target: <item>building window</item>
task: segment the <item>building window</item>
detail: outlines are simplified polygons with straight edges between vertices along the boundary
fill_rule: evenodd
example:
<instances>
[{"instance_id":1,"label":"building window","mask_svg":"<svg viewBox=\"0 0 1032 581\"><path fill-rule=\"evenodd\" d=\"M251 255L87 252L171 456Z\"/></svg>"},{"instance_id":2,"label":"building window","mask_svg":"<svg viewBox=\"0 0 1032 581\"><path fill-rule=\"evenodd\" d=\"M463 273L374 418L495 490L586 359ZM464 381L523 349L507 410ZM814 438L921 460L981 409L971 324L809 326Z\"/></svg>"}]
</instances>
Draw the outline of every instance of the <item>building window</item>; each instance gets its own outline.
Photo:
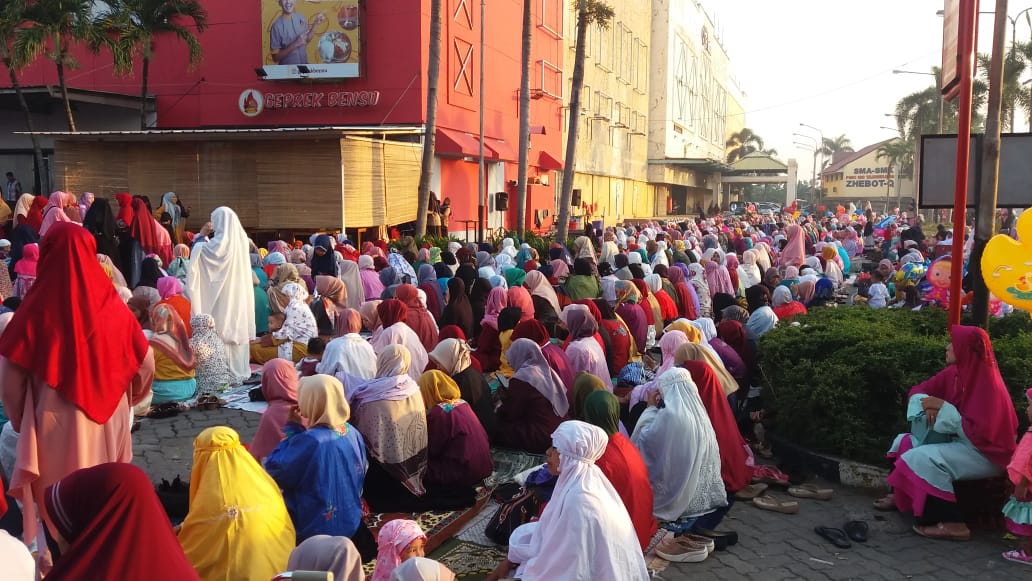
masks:
<instances>
[{"instance_id":1,"label":"building window","mask_svg":"<svg viewBox=\"0 0 1032 581\"><path fill-rule=\"evenodd\" d=\"M541 0L541 10L538 25L539 28L555 39L562 39L564 27L564 6L562 0Z\"/></svg>"},{"instance_id":2,"label":"building window","mask_svg":"<svg viewBox=\"0 0 1032 581\"><path fill-rule=\"evenodd\" d=\"M614 39L613 26L606 29L596 26L593 32L598 40L596 44L597 50L595 53L597 67L607 72L613 72Z\"/></svg>"},{"instance_id":3,"label":"building window","mask_svg":"<svg viewBox=\"0 0 1032 581\"><path fill-rule=\"evenodd\" d=\"M639 38L635 38L633 50L635 54L632 66L632 71L634 90L640 94L647 94L649 69L648 60L649 54L647 45Z\"/></svg>"},{"instance_id":4,"label":"building window","mask_svg":"<svg viewBox=\"0 0 1032 581\"><path fill-rule=\"evenodd\" d=\"M633 69L632 60L635 56L634 37L632 31L622 22L618 24L615 33L615 39L616 43L615 52L617 79L621 82L628 85L632 84Z\"/></svg>"},{"instance_id":5,"label":"building window","mask_svg":"<svg viewBox=\"0 0 1032 581\"><path fill-rule=\"evenodd\" d=\"M601 91L596 91L595 98L595 102L594 119L608 121L612 119L613 109L613 98Z\"/></svg>"},{"instance_id":6,"label":"building window","mask_svg":"<svg viewBox=\"0 0 1032 581\"><path fill-rule=\"evenodd\" d=\"M545 95L558 99L561 99L563 95L563 71L553 64L545 60L541 60L537 62L537 67L540 77L540 83L538 90Z\"/></svg>"},{"instance_id":7,"label":"building window","mask_svg":"<svg viewBox=\"0 0 1032 581\"><path fill-rule=\"evenodd\" d=\"M473 52L474 48L473 44L458 38L454 38L453 42L455 73L453 77L453 85L452 90L458 93L470 96L474 96L473 57Z\"/></svg>"},{"instance_id":8,"label":"building window","mask_svg":"<svg viewBox=\"0 0 1032 581\"><path fill-rule=\"evenodd\" d=\"M691 65L690 60L694 57L688 52L687 44L678 36L675 40L675 59L674 82L674 120L681 125L690 126L689 119L690 115L689 111L690 103L689 99L690 85L689 69Z\"/></svg>"}]
</instances>

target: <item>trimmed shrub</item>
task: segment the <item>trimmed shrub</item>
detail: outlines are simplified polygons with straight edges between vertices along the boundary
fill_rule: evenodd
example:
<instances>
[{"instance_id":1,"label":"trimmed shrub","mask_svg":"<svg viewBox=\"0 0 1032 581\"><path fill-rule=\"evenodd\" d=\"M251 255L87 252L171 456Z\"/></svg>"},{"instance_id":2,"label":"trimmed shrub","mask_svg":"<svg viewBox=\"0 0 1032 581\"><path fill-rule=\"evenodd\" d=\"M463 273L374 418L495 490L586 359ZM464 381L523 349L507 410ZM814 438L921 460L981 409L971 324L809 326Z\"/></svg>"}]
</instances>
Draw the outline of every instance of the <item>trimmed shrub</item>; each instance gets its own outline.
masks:
<instances>
[{"instance_id":1,"label":"trimmed shrub","mask_svg":"<svg viewBox=\"0 0 1032 581\"><path fill-rule=\"evenodd\" d=\"M800 324L781 325L764 336L760 343L761 366L770 407L777 411L777 432L796 443L815 450L865 462L881 464L894 437L908 428L905 418L906 397L911 387L933 376L944 368L945 348L949 340L944 310L877 310L864 307L822 308L792 320ZM1017 313L991 323L989 332L1004 380L1016 405L1021 423L1026 424L1024 391L1032 385L1032 322L1027 313Z\"/></svg>"}]
</instances>

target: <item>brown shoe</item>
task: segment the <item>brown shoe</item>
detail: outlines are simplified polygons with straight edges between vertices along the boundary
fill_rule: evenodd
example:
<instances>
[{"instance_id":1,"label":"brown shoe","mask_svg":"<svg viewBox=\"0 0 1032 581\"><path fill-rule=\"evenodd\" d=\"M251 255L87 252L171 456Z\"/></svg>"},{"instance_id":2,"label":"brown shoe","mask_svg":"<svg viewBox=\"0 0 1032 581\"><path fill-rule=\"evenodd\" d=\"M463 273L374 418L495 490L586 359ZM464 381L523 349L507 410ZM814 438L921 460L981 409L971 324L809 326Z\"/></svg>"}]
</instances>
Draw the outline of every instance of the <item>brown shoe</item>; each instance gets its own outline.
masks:
<instances>
[{"instance_id":1,"label":"brown shoe","mask_svg":"<svg viewBox=\"0 0 1032 581\"><path fill-rule=\"evenodd\" d=\"M913 530L919 535L927 538L940 540L963 541L969 540L971 535L970 529L963 523L949 523L956 526L950 526L945 523L939 523L935 525L925 526L914 525Z\"/></svg>"}]
</instances>

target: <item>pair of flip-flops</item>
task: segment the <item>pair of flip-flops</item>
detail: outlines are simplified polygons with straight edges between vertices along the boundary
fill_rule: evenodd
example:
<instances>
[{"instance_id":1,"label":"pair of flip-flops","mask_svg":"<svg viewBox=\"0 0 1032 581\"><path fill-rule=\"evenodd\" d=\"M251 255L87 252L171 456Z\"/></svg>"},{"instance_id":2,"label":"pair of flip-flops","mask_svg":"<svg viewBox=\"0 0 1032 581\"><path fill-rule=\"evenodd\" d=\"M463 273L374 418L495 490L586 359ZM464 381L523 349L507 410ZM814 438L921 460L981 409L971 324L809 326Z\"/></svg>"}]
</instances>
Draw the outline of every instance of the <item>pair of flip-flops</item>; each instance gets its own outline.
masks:
<instances>
[{"instance_id":1,"label":"pair of flip-flops","mask_svg":"<svg viewBox=\"0 0 1032 581\"><path fill-rule=\"evenodd\" d=\"M814 529L817 534L839 548L844 549L852 548L851 540L860 543L867 543L869 527L864 521L848 521L841 529L837 528L819 526Z\"/></svg>"}]
</instances>

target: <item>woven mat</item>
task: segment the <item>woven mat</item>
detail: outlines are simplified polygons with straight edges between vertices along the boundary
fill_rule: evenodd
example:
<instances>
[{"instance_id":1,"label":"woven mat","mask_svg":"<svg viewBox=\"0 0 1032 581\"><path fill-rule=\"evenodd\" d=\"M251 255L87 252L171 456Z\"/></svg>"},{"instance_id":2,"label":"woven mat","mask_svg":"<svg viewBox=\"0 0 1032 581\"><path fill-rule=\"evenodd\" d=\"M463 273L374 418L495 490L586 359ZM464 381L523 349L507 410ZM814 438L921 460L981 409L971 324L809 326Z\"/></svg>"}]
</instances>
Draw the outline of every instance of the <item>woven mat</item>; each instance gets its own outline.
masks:
<instances>
[{"instance_id":1,"label":"woven mat","mask_svg":"<svg viewBox=\"0 0 1032 581\"><path fill-rule=\"evenodd\" d=\"M427 556L445 565L456 574L456 578L465 581L480 581L490 574L507 555L507 548L494 545L485 545L457 539L450 539L432 553Z\"/></svg>"}]
</instances>

